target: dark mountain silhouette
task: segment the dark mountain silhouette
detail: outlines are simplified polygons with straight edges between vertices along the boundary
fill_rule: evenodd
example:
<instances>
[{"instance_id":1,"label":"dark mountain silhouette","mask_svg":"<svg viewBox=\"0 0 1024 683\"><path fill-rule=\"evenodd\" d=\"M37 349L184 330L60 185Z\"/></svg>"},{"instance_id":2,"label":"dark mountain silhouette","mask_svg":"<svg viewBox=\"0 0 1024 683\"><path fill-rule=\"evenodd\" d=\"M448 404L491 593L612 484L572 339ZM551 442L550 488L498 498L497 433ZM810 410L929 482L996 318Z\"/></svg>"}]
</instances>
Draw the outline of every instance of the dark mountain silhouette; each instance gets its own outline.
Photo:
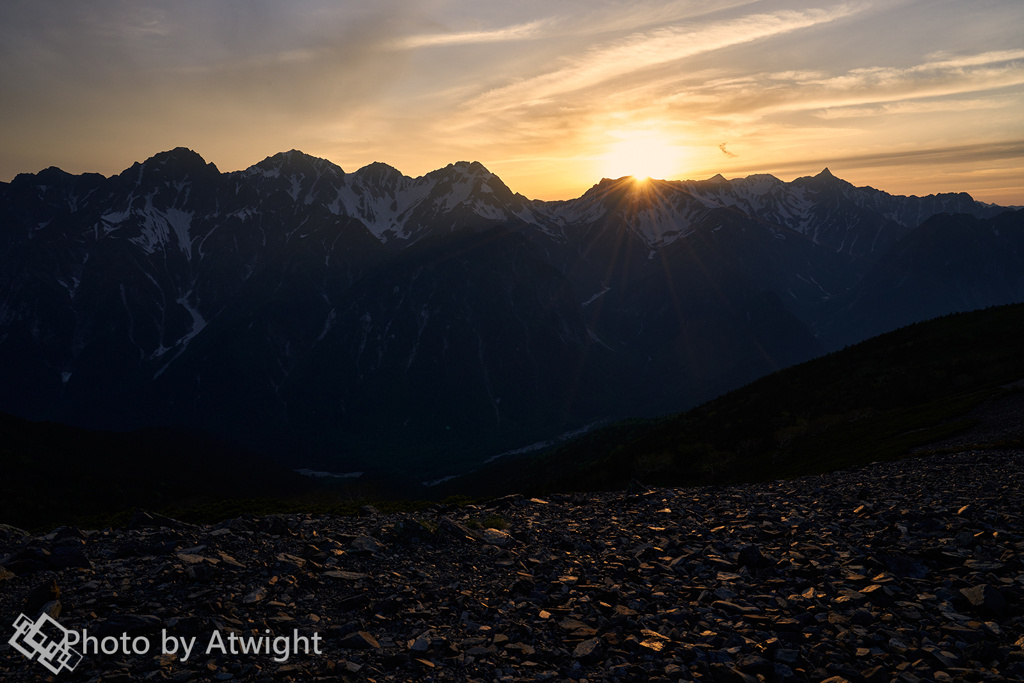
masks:
<instances>
[{"instance_id":1,"label":"dark mountain silhouette","mask_svg":"<svg viewBox=\"0 0 1024 683\"><path fill-rule=\"evenodd\" d=\"M1020 214L974 201L964 194L904 198L853 186L827 172L786 183L770 176L700 181L603 180L576 200L536 202L514 193L479 163L460 162L413 179L379 162L349 174L330 162L293 151L275 155L243 171L224 174L190 150L178 148L137 164L117 176L71 175L53 168L0 185L0 412L86 427L118 430L174 425L202 429L299 464L340 471L377 469L422 480L456 474L488 458L597 423L682 409L776 370L908 322L958 310L1021 300Z\"/></svg>"}]
</instances>

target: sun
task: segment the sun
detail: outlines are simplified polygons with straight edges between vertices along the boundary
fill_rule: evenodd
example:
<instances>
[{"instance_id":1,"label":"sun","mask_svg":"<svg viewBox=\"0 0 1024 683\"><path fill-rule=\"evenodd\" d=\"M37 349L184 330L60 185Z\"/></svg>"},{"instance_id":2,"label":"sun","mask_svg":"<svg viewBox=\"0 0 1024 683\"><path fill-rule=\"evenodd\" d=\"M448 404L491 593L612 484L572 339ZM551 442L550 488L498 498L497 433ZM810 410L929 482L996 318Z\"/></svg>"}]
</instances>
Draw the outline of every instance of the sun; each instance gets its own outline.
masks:
<instances>
[{"instance_id":1,"label":"sun","mask_svg":"<svg viewBox=\"0 0 1024 683\"><path fill-rule=\"evenodd\" d=\"M601 158L601 170L603 177L614 178L625 176L632 176L639 180L650 178L665 179L675 174L678 167L679 149L660 135L646 131L633 131L615 135L618 139L610 145L607 151Z\"/></svg>"}]
</instances>

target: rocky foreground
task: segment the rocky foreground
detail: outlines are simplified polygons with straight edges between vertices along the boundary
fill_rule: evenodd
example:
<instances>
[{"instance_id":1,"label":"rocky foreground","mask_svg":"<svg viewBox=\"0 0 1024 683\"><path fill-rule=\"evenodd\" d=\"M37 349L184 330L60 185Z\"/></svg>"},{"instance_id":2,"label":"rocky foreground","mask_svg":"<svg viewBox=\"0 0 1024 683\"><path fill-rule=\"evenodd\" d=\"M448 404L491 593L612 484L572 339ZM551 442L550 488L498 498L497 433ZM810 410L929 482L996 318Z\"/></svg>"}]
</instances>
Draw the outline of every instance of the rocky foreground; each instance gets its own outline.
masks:
<instances>
[{"instance_id":1,"label":"rocky foreground","mask_svg":"<svg viewBox=\"0 0 1024 683\"><path fill-rule=\"evenodd\" d=\"M495 681L700 680L719 683L810 681L1024 681L1024 452L1000 451L935 456L762 485L553 496L543 500L509 497L476 507L435 508L422 513L352 517L294 515L237 518L215 526L195 527L151 515L138 515L130 529L94 531L63 528L42 537L0 531L0 624L0 680L112 681L463 680ZM7 644L19 613L35 616L50 613L66 629L148 652L86 653L74 670L54 675ZM244 638L297 636L290 656L230 652ZM167 653L167 639L194 643L189 656Z\"/></svg>"}]
</instances>

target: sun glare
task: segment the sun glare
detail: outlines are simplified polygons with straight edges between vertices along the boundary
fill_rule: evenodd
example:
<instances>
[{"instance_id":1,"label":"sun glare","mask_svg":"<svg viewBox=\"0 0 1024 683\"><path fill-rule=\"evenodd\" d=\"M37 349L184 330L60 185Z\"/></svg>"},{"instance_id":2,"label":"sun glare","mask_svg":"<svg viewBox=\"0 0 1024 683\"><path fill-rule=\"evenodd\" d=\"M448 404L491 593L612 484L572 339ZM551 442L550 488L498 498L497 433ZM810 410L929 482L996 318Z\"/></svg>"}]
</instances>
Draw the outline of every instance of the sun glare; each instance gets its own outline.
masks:
<instances>
[{"instance_id":1,"label":"sun glare","mask_svg":"<svg viewBox=\"0 0 1024 683\"><path fill-rule=\"evenodd\" d=\"M670 144L663 138L655 134L646 132L638 133L634 132L621 137L611 145L601 160L601 170L603 177L614 178L625 176L632 176L640 181L649 178L666 179L677 171L678 148Z\"/></svg>"}]
</instances>

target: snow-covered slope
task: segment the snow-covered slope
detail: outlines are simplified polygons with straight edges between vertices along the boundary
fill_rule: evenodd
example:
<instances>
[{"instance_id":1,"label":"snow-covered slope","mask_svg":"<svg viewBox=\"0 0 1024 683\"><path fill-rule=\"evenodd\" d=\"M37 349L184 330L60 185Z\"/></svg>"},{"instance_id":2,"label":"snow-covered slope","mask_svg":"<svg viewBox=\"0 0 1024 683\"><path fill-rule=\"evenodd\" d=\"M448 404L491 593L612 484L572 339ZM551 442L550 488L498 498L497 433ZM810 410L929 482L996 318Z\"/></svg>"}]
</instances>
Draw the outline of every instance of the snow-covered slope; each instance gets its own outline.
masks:
<instances>
[{"instance_id":1,"label":"snow-covered slope","mask_svg":"<svg viewBox=\"0 0 1024 683\"><path fill-rule=\"evenodd\" d=\"M937 213L968 213L980 217L992 217L1004 209L974 201L967 193L919 196L895 196L869 187L859 188L836 177L827 168L815 176L802 177L787 183L765 173L726 181L720 174L706 181L686 181L681 184L687 191L711 204L735 208L753 217L790 228L812 238L815 242L852 255L875 259L927 218Z\"/></svg>"},{"instance_id":2,"label":"snow-covered slope","mask_svg":"<svg viewBox=\"0 0 1024 683\"><path fill-rule=\"evenodd\" d=\"M477 162L459 162L416 178L403 175L397 169L382 163L374 163L348 174L332 163L294 151L273 156L237 174L227 174L240 189L246 182L253 184L258 194L285 193L297 207L315 205L324 208L334 215L356 217L381 243L411 243L430 233L443 233L465 227L480 227L517 220L533 220L533 213L528 200L511 192L500 179Z\"/></svg>"}]
</instances>

